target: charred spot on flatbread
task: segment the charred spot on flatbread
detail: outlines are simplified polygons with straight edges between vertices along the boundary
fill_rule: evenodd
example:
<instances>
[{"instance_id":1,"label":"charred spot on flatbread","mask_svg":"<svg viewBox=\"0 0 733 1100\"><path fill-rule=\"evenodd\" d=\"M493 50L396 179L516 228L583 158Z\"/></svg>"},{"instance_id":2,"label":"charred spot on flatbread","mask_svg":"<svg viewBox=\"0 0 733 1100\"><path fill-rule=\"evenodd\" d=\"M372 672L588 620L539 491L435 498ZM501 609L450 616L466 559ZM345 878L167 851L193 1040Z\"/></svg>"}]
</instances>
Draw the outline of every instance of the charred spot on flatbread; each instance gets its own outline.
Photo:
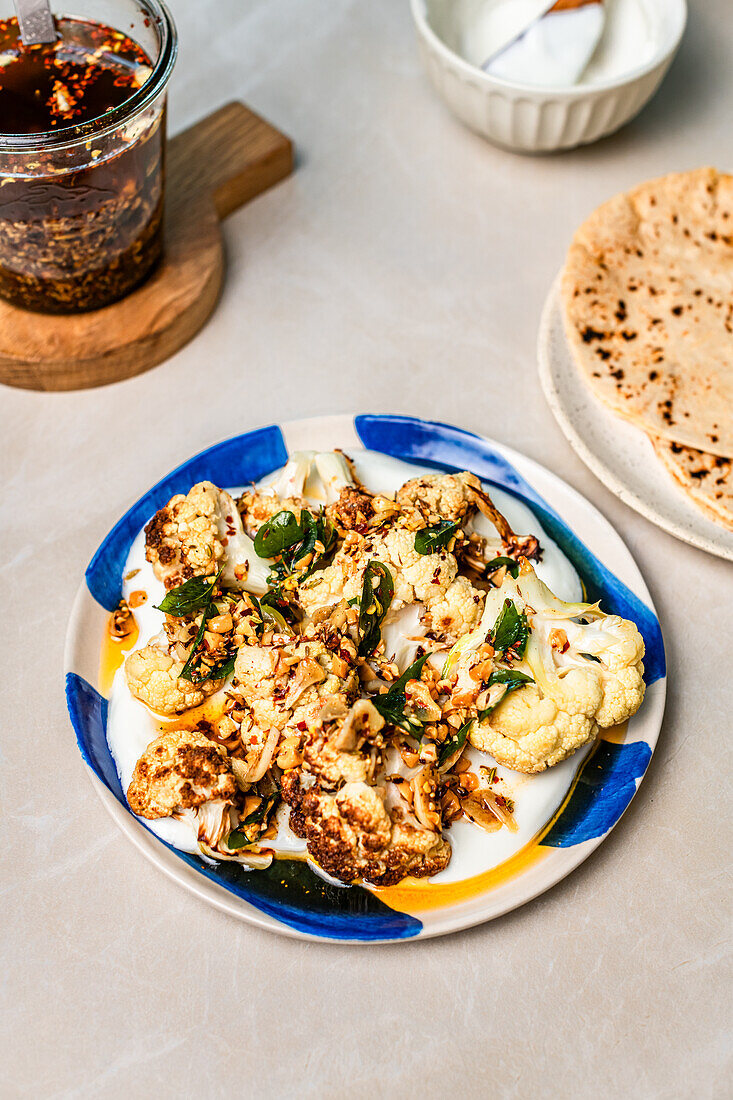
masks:
<instances>
[{"instance_id":1,"label":"charred spot on flatbread","mask_svg":"<svg viewBox=\"0 0 733 1100\"><path fill-rule=\"evenodd\" d=\"M616 411L653 435L725 458L733 452L733 179L710 168L675 174L645 184L604 204L579 228L570 247L562 279L562 301L566 333L577 365L597 396Z\"/></svg>"}]
</instances>

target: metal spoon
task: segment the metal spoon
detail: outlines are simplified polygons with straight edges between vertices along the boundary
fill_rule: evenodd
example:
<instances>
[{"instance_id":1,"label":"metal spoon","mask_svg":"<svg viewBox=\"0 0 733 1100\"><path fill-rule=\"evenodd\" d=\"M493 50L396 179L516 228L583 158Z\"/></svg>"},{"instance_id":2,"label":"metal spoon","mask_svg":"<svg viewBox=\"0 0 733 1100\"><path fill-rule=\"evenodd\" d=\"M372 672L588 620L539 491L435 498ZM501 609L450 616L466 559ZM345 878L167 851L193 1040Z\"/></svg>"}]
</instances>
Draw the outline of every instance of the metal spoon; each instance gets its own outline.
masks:
<instances>
[{"instance_id":1,"label":"metal spoon","mask_svg":"<svg viewBox=\"0 0 733 1100\"><path fill-rule=\"evenodd\" d=\"M15 8L20 29L21 39L25 46L52 43L56 41L57 36L55 24L49 0L14 0Z\"/></svg>"}]
</instances>

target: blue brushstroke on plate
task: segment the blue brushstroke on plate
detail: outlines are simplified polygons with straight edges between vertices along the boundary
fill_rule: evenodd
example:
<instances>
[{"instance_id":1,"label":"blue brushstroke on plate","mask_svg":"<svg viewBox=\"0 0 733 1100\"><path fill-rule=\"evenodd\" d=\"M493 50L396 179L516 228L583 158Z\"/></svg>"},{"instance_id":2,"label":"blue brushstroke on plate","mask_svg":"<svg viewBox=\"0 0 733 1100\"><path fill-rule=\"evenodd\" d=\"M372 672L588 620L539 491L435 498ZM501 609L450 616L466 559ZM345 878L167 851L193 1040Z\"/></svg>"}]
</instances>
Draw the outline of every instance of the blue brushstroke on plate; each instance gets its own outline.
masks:
<instances>
[{"instance_id":1,"label":"blue brushstroke on plate","mask_svg":"<svg viewBox=\"0 0 733 1100\"><path fill-rule=\"evenodd\" d=\"M636 791L636 783L644 774L651 758L651 749L646 742L618 744L600 741L596 749L585 763L569 800L561 815L541 842L545 846L565 848L605 835L617 822L628 806Z\"/></svg>"},{"instance_id":2,"label":"blue brushstroke on plate","mask_svg":"<svg viewBox=\"0 0 733 1100\"><path fill-rule=\"evenodd\" d=\"M497 454L485 440L473 434L448 425L400 416L378 416L364 415L355 417L355 429L365 447L400 459L451 471L469 469L483 479L520 497L534 512L548 534L560 547L584 581L591 600L600 599L604 610L632 619L637 625L645 641L645 683L650 685L666 675L665 651L660 626L655 614L624 584L600 562L548 504L503 456Z\"/></svg>"},{"instance_id":3,"label":"blue brushstroke on plate","mask_svg":"<svg viewBox=\"0 0 733 1100\"><path fill-rule=\"evenodd\" d=\"M127 806L115 764L110 752L106 737L108 701L83 678L74 673L67 673L66 682L66 696L68 708L80 752L86 762L122 805Z\"/></svg>"},{"instance_id":4,"label":"blue brushstroke on plate","mask_svg":"<svg viewBox=\"0 0 733 1100\"><path fill-rule=\"evenodd\" d=\"M194 855L180 851L156 836L172 853L214 883L235 894L257 909L299 931L326 938L347 940L380 941L415 937L423 927L417 918L389 908L369 891L360 887L343 888L335 886L318 877L304 861L273 861L271 867L262 871L246 872L236 863L223 862L214 866ZM86 762L122 805L129 810L106 738L107 702L85 679L73 673L68 673L66 683L67 702L80 751Z\"/></svg>"},{"instance_id":5,"label":"blue brushstroke on plate","mask_svg":"<svg viewBox=\"0 0 733 1100\"><path fill-rule=\"evenodd\" d=\"M225 441L203 451L181 465L153 487L125 514L103 541L86 571L87 584L92 595L102 606L111 611L116 607L121 596L122 572L131 545L143 525L175 494L188 492L192 485L203 480L209 480L220 486L233 486L258 480L286 463L288 456L281 430L278 426L269 426Z\"/></svg>"},{"instance_id":6,"label":"blue brushstroke on plate","mask_svg":"<svg viewBox=\"0 0 733 1100\"><path fill-rule=\"evenodd\" d=\"M359 886L339 887L328 883L314 873L307 862L296 860L275 860L268 869L246 873L237 863L225 862L214 867L195 857L166 845L175 854L207 878L230 891L267 915L299 931L325 938L356 941L379 941L408 939L418 935L424 926L417 918L389 908L368 890Z\"/></svg>"}]
</instances>

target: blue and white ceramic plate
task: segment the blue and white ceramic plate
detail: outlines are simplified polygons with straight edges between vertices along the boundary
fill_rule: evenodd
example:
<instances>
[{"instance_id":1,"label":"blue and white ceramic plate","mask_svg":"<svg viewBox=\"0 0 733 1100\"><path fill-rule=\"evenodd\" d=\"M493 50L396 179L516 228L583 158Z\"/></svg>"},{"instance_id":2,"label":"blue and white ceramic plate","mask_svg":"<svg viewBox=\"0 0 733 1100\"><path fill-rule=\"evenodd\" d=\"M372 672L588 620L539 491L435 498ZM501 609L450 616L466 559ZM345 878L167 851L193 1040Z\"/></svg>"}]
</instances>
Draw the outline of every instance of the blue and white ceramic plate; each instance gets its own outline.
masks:
<instances>
[{"instance_id":1,"label":"blue and white ceramic plate","mask_svg":"<svg viewBox=\"0 0 733 1100\"><path fill-rule=\"evenodd\" d=\"M99 797L127 837L165 873L203 899L234 916L267 929L305 938L353 942L398 941L434 936L469 927L514 909L552 887L583 861L614 827L634 796L649 763L662 723L666 686L665 656L660 626L644 581L619 535L593 506L548 470L504 446L450 426L403 416L331 417L262 428L215 445L180 466L146 493L108 534L91 561L71 613L65 657L67 702L79 747ZM290 452L303 449L328 450L339 446L358 460L360 451L372 451L425 468L474 471L501 500L529 510L546 539L555 542L583 582L590 600L600 599L605 610L635 620L645 639L647 696L641 710L625 727L605 732L590 753L578 753L566 770L563 790L535 831L512 850L494 847L494 855L456 859L435 881L405 882L392 888L338 887L318 876L306 861L275 859L268 870L248 872L237 863L214 864L168 845L130 812L106 738L107 700L101 686L105 681L102 658L109 616L121 597L126 560L134 539L155 510L202 478L228 488L259 480L284 465ZM643 835L629 836L629 843L644 843Z\"/></svg>"}]
</instances>

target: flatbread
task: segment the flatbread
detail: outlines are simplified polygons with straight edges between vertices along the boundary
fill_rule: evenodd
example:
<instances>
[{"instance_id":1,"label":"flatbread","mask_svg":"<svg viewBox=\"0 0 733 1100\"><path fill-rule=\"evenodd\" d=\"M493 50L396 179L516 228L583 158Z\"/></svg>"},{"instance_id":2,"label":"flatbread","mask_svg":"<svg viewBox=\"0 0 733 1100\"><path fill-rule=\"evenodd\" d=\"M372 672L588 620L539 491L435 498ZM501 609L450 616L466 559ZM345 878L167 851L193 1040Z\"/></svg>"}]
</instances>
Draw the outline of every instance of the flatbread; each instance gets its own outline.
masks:
<instances>
[{"instance_id":1,"label":"flatbread","mask_svg":"<svg viewBox=\"0 0 733 1100\"><path fill-rule=\"evenodd\" d=\"M561 291L566 334L576 362L597 396L614 410L654 435L714 454L733 456L733 177L707 168L692 172L669 175L614 198L597 209L575 234L564 268Z\"/></svg>"},{"instance_id":2,"label":"flatbread","mask_svg":"<svg viewBox=\"0 0 733 1100\"><path fill-rule=\"evenodd\" d=\"M697 506L701 508L711 520L733 530L733 459L704 452L653 436L649 436L658 456L681 487Z\"/></svg>"}]
</instances>

